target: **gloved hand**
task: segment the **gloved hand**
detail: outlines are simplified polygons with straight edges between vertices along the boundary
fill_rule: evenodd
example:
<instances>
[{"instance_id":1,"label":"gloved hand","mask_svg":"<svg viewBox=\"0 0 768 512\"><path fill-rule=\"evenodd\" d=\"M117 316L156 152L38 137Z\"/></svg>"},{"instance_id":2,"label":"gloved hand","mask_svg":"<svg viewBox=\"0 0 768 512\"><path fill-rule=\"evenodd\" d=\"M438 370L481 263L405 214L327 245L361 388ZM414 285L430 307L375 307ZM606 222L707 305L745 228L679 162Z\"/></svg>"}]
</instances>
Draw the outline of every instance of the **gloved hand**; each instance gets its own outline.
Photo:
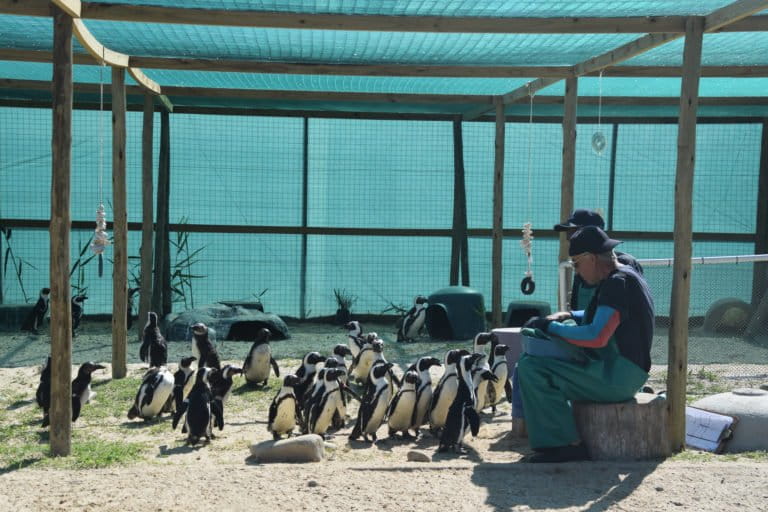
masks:
<instances>
[{"instance_id":1,"label":"gloved hand","mask_svg":"<svg viewBox=\"0 0 768 512\"><path fill-rule=\"evenodd\" d=\"M553 320L550 320L545 317L533 317L526 322L524 326L533 329L538 329L546 333L550 324Z\"/></svg>"}]
</instances>

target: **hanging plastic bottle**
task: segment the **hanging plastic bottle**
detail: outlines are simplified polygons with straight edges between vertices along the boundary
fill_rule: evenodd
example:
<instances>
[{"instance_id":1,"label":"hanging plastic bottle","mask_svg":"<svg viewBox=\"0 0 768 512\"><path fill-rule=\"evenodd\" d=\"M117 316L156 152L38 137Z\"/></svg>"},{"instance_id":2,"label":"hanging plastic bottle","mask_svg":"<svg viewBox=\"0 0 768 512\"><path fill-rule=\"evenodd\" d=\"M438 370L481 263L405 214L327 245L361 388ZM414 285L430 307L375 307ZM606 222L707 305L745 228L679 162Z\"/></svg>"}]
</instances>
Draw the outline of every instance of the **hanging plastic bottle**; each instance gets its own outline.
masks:
<instances>
[{"instance_id":1,"label":"hanging plastic bottle","mask_svg":"<svg viewBox=\"0 0 768 512\"><path fill-rule=\"evenodd\" d=\"M520 242L527 259L527 269L525 273L525 277L521 283L521 292L525 295L530 295L534 293L535 289L535 283L532 268L532 242L534 238L533 236L532 223L528 222L523 225L522 232L523 236Z\"/></svg>"}]
</instances>

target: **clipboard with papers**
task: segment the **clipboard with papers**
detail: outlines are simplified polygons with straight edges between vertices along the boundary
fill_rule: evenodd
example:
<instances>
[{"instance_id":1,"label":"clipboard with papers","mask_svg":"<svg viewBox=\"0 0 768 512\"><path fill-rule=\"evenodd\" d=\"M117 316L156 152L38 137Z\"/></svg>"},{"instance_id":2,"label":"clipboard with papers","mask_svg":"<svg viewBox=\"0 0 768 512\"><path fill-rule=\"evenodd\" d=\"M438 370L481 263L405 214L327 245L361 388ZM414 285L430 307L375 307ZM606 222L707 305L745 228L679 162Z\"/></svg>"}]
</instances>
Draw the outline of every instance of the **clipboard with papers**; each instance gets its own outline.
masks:
<instances>
[{"instance_id":1,"label":"clipboard with papers","mask_svg":"<svg viewBox=\"0 0 768 512\"><path fill-rule=\"evenodd\" d=\"M689 406L686 406L686 436L685 441L688 446L699 449L716 453L721 453L724 448L725 444L732 436L733 429L738 421L738 418L708 411Z\"/></svg>"}]
</instances>

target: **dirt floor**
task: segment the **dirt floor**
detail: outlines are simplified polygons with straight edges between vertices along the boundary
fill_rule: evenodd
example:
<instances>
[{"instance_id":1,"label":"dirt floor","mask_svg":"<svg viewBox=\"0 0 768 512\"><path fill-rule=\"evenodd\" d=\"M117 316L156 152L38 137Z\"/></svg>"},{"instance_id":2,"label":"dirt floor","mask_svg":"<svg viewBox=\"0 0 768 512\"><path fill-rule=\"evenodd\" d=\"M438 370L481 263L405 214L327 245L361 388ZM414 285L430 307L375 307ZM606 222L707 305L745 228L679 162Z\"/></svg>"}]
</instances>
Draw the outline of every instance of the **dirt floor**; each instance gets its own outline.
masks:
<instances>
[{"instance_id":1,"label":"dirt floor","mask_svg":"<svg viewBox=\"0 0 768 512\"><path fill-rule=\"evenodd\" d=\"M110 368L95 374L93 387L98 395L73 426L73 447L93 441L139 448L134 460L97 469L74 469L50 463L44 454L48 434L38 426L41 415L33 400L42 360L51 347L47 337L0 332L0 358L8 367L0 369L0 445L5 445L6 460L0 464L0 510L275 510L341 510L362 511L403 510L438 511L469 510L690 510L694 511L765 510L768 499L768 463L742 458L680 456L661 462L593 462L532 465L519 461L529 450L526 440L510 437L510 407L504 403L496 414L484 413L478 438L466 440L468 455L436 454L437 440L426 432L418 441L383 440L374 445L348 441L351 424L331 439L325 462L305 464L258 464L249 459L251 444L272 438L266 429L267 408L280 383L272 378L267 389L253 389L238 380L225 412L226 426L210 444L189 448L180 429L172 430L168 417L155 422L131 421L125 416L146 366L138 363L138 342L128 344L129 378L112 381ZM317 325L290 326L292 339L272 343L282 372L294 371L301 353L310 348L326 354L335 343L345 343L345 332L333 326ZM73 364L89 359L110 363L111 339L108 324L86 324L74 341ZM385 336L387 358L404 366L424 354L433 353L441 358L447 346L437 343L395 344L392 326L367 326ZM240 366L250 343L226 342L220 345L222 358ZM170 349L171 370L190 349L188 342L174 342ZM38 449L20 460L7 447L23 448L25 437ZM427 455L429 462L408 462L407 453L413 449ZM387 435L384 426L379 432L380 439Z\"/></svg>"}]
</instances>

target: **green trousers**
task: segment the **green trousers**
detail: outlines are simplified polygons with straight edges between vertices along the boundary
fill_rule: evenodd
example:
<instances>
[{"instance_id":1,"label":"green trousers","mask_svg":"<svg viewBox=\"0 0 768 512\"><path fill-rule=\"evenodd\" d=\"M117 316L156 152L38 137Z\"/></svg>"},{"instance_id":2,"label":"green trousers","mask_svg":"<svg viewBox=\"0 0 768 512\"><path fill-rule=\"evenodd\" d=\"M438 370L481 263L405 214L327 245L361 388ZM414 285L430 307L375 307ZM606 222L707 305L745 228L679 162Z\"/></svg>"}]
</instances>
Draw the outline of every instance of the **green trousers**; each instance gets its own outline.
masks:
<instances>
[{"instance_id":1,"label":"green trousers","mask_svg":"<svg viewBox=\"0 0 768 512\"><path fill-rule=\"evenodd\" d=\"M563 446L579 441L579 437L573 416L570 401L619 402L630 400L648 379L648 373L620 355L613 345L600 350L599 356L595 351L590 351L592 356L586 363L579 363L523 354L518 363L520 386L530 444L533 449ZM612 339L608 345L615 344Z\"/></svg>"}]
</instances>

